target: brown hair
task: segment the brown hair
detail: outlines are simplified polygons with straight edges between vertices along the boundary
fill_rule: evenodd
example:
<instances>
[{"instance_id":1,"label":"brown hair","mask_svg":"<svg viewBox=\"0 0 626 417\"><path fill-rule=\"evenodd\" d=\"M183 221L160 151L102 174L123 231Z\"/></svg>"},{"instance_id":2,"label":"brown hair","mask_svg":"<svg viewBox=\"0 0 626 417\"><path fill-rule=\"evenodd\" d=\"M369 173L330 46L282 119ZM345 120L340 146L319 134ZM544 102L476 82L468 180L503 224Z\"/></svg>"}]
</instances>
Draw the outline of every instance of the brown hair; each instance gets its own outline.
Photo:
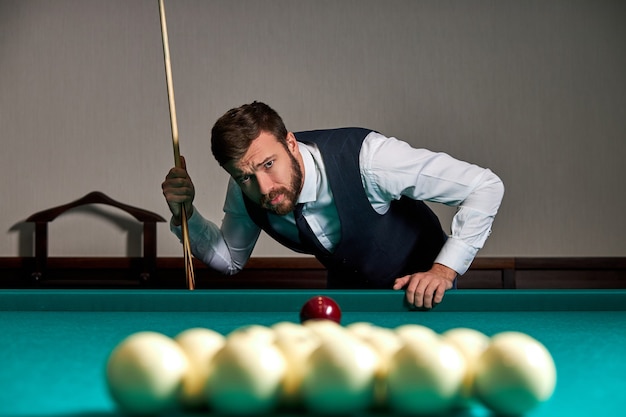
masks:
<instances>
[{"instance_id":1,"label":"brown hair","mask_svg":"<svg viewBox=\"0 0 626 417\"><path fill-rule=\"evenodd\" d=\"M211 150L218 163L223 166L230 161L237 161L246 153L252 141L258 137L262 131L267 132L275 136L279 142L286 146L287 129L278 113L269 106L261 102L255 101L230 110L217 120L211 131Z\"/></svg>"}]
</instances>

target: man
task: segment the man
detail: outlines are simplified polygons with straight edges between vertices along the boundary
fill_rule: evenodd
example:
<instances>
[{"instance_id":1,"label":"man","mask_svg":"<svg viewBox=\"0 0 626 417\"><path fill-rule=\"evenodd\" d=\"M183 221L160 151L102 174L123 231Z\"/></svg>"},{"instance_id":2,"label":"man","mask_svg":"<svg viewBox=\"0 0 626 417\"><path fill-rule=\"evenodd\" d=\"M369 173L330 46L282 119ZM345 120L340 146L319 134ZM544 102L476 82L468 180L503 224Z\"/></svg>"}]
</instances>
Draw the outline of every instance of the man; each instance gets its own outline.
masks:
<instances>
[{"instance_id":1,"label":"man","mask_svg":"<svg viewBox=\"0 0 626 417\"><path fill-rule=\"evenodd\" d=\"M244 267L262 230L284 245L296 251L315 255L328 270L328 288L382 288L405 289L407 300L417 307L431 308L442 301L445 291L454 287L457 275L464 273L487 238L504 193L503 183L489 170L456 160L445 154L412 148L406 143L367 129L349 128L294 133L288 131L279 115L264 103L254 102L230 110L216 122L212 130L211 146L214 157L231 176L224 206L225 215L221 227L203 218L193 205L195 190L184 166L171 169L162 185L163 192L172 214L171 228L180 238L181 204L186 208L192 254L214 269L225 274L235 274ZM446 236L433 212L423 202L431 201L458 207L451 226L451 236Z\"/></svg>"}]
</instances>

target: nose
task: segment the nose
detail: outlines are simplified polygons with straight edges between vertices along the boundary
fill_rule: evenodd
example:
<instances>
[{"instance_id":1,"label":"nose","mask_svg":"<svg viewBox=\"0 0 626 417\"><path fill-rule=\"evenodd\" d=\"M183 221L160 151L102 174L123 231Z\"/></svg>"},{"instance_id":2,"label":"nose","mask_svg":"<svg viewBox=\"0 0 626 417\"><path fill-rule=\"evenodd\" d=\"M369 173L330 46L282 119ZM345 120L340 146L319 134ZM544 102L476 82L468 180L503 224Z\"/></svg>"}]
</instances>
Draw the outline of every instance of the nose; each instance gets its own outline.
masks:
<instances>
[{"instance_id":1,"label":"nose","mask_svg":"<svg viewBox=\"0 0 626 417\"><path fill-rule=\"evenodd\" d=\"M265 174L259 173L257 173L256 177L258 186L259 188L259 192L263 195L267 195L273 188L273 182L269 176Z\"/></svg>"}]
</instances>

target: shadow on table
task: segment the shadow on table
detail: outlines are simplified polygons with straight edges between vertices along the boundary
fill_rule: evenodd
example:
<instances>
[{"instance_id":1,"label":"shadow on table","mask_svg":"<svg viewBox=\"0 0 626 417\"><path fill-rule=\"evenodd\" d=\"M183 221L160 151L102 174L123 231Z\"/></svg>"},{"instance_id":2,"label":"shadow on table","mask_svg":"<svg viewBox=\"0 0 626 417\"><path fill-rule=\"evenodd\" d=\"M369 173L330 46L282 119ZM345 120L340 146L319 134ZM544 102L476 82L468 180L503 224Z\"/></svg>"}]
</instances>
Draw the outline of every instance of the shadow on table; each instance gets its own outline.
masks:
<instances>
[{"instance_id":1,"label":"shadow on table","mask_svg":"<svg viewBox=\"0 0 626 417\"><path fill-rule=\"evenodd\" d=\"M128 415L121 412L111 411L112 412L95 411L93 412L86 412L63 414L44 414L21 416L19 417L127 417ZM472 407L467 409L457 410L437 417L497 417L487 409L478 407ZM178 411L168 412L165 416L170 417L227 417L208 411L203 411L192 412ZM358 417L393 417L397 415L392 413L387 410L371 411L363 413L357 413ZM271 414L261 414L257 417L301 417L307 413L291 412L282 412L278 411ZM314 417L316 415L308 412L309 417Z\"/></svg>"}]
</instances>

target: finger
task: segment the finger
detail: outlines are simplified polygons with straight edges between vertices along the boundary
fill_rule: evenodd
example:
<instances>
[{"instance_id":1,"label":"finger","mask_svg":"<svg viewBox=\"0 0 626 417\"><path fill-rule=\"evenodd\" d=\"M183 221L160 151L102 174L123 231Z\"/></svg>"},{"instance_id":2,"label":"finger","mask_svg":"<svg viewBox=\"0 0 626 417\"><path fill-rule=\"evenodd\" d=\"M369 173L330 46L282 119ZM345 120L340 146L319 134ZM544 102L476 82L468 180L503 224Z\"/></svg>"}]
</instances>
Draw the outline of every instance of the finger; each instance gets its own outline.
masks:
<instances>
[{"instance_id":1,"label":"finger","mask_svg":"<svg viewBox=\"0 0 626 417\"><path fill-rule=\"evenodd\" d=\"M190 180L186 178L171 178L166 180L162 184L162 189L167 192L170 192L176 194L183 194L192 195L194 187Z\"/></svg>"},{"instance_id":2,"label":"finger","mask_svg":"<svg viewBox=\"0 0 626 417\"><path fill-rule=\"evenodd\" d=\"M399 290L403 288L409 281L410 277L409 275L399 278L397 278L394 282L394 284L392 288L395 290Z\"/></svg>"},{"instance_id":3,"label":"finger","mask_svg":"<svg viewBox=\"0 0 626 417\"><path fill-rule=\"evenodd\" d=\"M437 288L437 282L430 279L426 274L420 280L416 288L414 297L415 299L415 306L419 308L431 309L433 306L433 301Z\"/></svg>"},{"instance_id":4,"label":"finger","mask_svg":"<svg viewBox=\"0 0 626 417\"><path fill-rule=\"evenodd\" d=\"M186 161L184 157L185 156L180 155L179 158L181 168L186 170Z\"/></svg>"},{"instance_id":5,"label":"finger","mask_svg":"<svg viewBox=\"0 0 626 417\"><path fill-rule=\"evenodd\" d=\"M189 195L193 194L193 185L191 181L187 178L176 177L178 178L169 178L164 181L161 185L164 192L178 194L185 194Z\"/></svg>"},{"instance_id":6,"label":"finger","mask_svg":"<svg viewBox=\"0 0 626 417\"><path fill-rule=\"evenodd\" d=\"M423 305L423 293L425 284L421 278L420 274L413 274L406 290L407 294L407 300L416 307L421 308Z\"/></svg>"},{"instance_id":7,"label":"finger","mask_svg":"<svg viewBox=\"0 0 626 417\"><path fill-rule=\"evenodd\" d=\"M445 294L446 289L445 288L443 285L440 285L438 289L435 291L433 301L433 306L442 302Z\"/></svg>"},{"instance_id":8,"label":"finger","mask_svg":"<svg viewBox=\"0 0 626 417\"><path fill-rule=\"evenodd\" d=\"M425 307L424 303L425 297L425 285L421 281L416 288L413 296L414 300L413 303L417 308L421 308Z\"/></svg>"},{"instance_id":9,"label":"finger","mask_svg":"<svg viewBox=\"0 0 626 417\"><path fill-rule=\"evenodd\" d=\"M189 178L188 175L187 171L183 168L173 167L168 173L166 177L166 179L168 179Z\"/></svg>"},{"instance_id":10,"label":"finger","mask_svg":"<svg viewBox=\"0 0 626 417\"><path fill-rule=\"evenodd\" d=\"M165 193L164 193L166 201L169 203L174 204L188 204L191 200L189 196L185 194Z\"/></svg>"},{"instance_id":11,"label":"finger","mask_svg":"<svg viewBox=\"0 0 626 417\"><path fill-rule=\"evenodd\" d=\"M436 304L440 303L442 299L445 292L445 284L439 280L435 279L431 280L425 289L423 299L424 307L429 309L433 308Z\"/></svg>"}]
</instances>

